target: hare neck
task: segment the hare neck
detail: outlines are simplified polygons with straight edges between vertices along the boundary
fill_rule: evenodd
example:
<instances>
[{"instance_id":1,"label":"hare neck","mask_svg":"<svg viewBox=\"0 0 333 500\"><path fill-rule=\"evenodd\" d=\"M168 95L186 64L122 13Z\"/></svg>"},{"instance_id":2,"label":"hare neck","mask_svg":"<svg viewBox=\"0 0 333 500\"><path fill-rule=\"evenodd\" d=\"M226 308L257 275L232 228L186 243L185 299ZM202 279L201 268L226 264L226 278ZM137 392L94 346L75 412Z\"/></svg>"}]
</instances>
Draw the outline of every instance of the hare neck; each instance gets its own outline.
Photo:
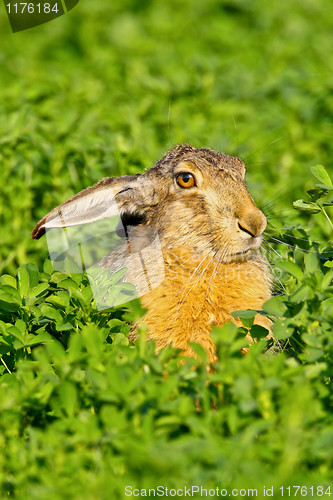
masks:
<instances>
[{"instance_id":1,"label":"hare neck","mask_svg":"<svg viewBox=\"0 0 333 500\"><path fill-rule=\"evenodd\" d=\"M198 342L207 350L210 362L216 360L215 348L210 335L211 328L213 324L220 326L229 321L241 322L231 316L231 312L236 310L253 309L261 309L263 303L270 298L270 278L265 261L258 255L251 260L240 263L226 264L214 261L210 256L196 256L191 249L182 247L170 249L164 252L165 276L161 284L142 297L142 304L148 310L142 320L148 328L148 337L155 341L157 349L164 347L170 344L182 350L186 354L191 354L190 342ZM264 317L258 315L257 323L269 328L269 321Z\"/></svg>"},{"instance_id":2,"label":"hare neck","mask_svg":"<svg viewBox=\"0 0 333 500\"><path fill-rule=\"evenodd\" d=\"M179 247L164 251L165 273L165 278L159 286L143 297L143 304L150 309L169 311L173 310L178 312L186 306L190 311L189 316L194 319L199 317L204 311L209 311L214 323L223 324L227 315L232 320L231 312L236 310L253 309L261 309L262 304L271 297L271 280L266 261L260 255L253 255L251 259L246 261L226 264L214 260L210 255L195 255L193 250L185 247Z\"/></svg>"}]
</instances>

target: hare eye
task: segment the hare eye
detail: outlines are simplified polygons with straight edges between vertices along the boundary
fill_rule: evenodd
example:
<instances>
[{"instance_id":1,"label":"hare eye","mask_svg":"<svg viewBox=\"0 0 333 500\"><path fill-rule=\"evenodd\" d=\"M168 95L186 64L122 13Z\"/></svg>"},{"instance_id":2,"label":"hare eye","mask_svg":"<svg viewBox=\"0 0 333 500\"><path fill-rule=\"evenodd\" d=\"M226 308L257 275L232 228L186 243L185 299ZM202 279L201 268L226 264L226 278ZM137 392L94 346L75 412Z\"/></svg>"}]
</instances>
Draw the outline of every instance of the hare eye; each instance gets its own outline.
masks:
<instances>
[{"instance_id":1,"label":"hare eye","mask_svg":"<svg viewBox=\"0 0 333 500\"><path fill-rule=\"evenodd\" d=\"M189 173L180 173L177 177L177 184L183 188L190 188L194 186L195 184L195 180L193 175Z\"/></svg>"}]
</instances>

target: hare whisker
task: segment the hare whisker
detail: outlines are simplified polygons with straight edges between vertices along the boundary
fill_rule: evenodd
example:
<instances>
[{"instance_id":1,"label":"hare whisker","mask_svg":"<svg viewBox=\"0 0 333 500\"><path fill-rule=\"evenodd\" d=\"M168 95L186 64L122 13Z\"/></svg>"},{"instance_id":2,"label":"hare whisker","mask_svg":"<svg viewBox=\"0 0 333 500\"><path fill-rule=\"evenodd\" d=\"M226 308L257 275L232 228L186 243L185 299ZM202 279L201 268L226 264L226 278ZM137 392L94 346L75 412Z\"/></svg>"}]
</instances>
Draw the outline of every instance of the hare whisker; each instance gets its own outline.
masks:
<instances>
[{"instance_id":1,"label":"hare whisker","mask_svg":"<svg viewBox=\"0 0 333 500\"><path fill-rule=\"evenodd\" d=\"M208 283L206 291L205 298L207 298L210 287L214 281L214 279L217 274L220 263L218 260L215 265L212 273ZM225 248L220 260L222 261L230 247L230 244L227 244L229 245ZM214 255L214 259L219 251L217 250Z\"/></svg>"},{"instance_id":2,"label":"hare whisker","mask_svg":"<svg viewBox=\"0 0 333 500\"><path fill-rule=\"evenodd\" d=\"M288 233L282 232L279 233L286 236L297 240L304 241L312 243L323 244L327 244L331 242L331 240L323 241L314 240L310 240L308 239L295 236ZM282 227L281 229L283 229ZM289 229L288 227L287 229Z\"/></svg>"},{"instance_id":3,"label":"hare whisker","mask_svg":"<svg viewBox=\"0 0 333 500\"><path fill-rule=\"evenodd\" d=\"M245 161L247 162L248 158L249 158L259 152L266 148L266 147L271 145L277 142L282 139L282 136L278 138L269 143L264 144L262 147L254 151L245 157L244 160Z\"/></svg>"},{"instance_id":4,"label":"hare whisker","mask_svg":"<svg viewBox=\"0 0 333 500\"><path fill-rule=\"evenodd\" d=\"M232 117L236 133L236 144L237 142L236 154L238 157L239 147L239 143L238 130L235 118L233 114L232 113Z\"/></svg>"},{"instance_id":5,"label":"hare whisker","mask_svg":"<svg viewBox=\"0 0 333 500\"><path fill-rule=\"evenodd\" d=\"M270 262L266 259L266 263L267 262L270 269L275 279L278 282L285 294L287 294L287 291L280 279L278 277L273 267ZM272 246L267 243L269 242L266 242L270 247L273 251L275 251ZM278 254L281 258L283 257Z\"/></svg>"},{"instance_id":6,"label":"hare whisker","mask_svg":"<svg viewBox=\"0 0 333 500\"><path fill-rule=\"evenodd\" d=\"M173 144L174 143L171 136L170 125L171 109L171 100L169 100L168 115L168 132L170 144L171 148Z\"/></svg>"},{"instance_id":7,"label":"hare whisker","mask_svg":"<svg viewBox=\"0 0 333 500\"><path fill-rule=\"evenodd\" d=\"M292 186L292 181L286 185L282 187L271 197L267 198L267 199L261 206L261 208L266 210L267 207L269 207L271 202L274 202L279 203L283 198L289 192L288 190L289 186Z\"/></svg>"},{"instance_id":8,"label":"hare whisker","mask_svg":"<svg viewBox=\"0 0 333 500\"><path fill-rule=\"evenodd\" d=\"M194 283L190 283L189 289L188 290L186 294L186 292L188 285L188 283L192 280L194 275L199 269L201 265L209 256L208 253L200 262L191 275L188 281L185 285L183 289L181 290L183 293L179 301L179 304L177 309L174 314L170 319L165 329L166 332L169 328L170 324L177 318L177 315L179 311L184 303L187 297L193 288L199 281L204 272L212 260L213 257L211 257L208 263L199 276L198 281L197 279Z\"/></svg>"},{"instance_id":9,"label":"hare whisker","mask_svg":"<svg viewBox=\"0 0 333 500\"><path fill-rule=\"evenodd\" d=\"M265 239L263 242L263 243L268 245L273 252L280 258L283 259L283 257L276 249L275 250L273 246L269 244L267 240Z\"/></svg>"},{"instance_id":10,"label":"hare whisker","mask_svg":"<svg viewBox=\"0 0 333 500\"><path fill-rule=\"evenodd\" d=\"M181 296L179 306L174 316L175 317L184 303L187 297L191 291L200 281L204 273L213 260L216 256L218 252L217 250L214 255L210 256L208 253L196 268L194 272L192 274L184 288L185 288L184 293L187 293L184 297L184 294ZM204 269L201 272L194 283L190 284L190 287L187 292L186 291L188 284L193 278L194 274L198 271L200 266L207 258L207 257L211 257L210 258ZM226 252L226 248L223 255L223 257Z\"/></svg>"},{"instance_id":11,"label":"hare whisker","mask_svg":"<svg viewBox=\"0 0 333 500\"><path fill-rule=\"evenodd\" d=\"M177 313L184 302L190 292L196 285L200 280L203 275L203 274L209 265L212 261L213 257L208 254L202 259L202 260L196 268L195 271L190 277L187 283L182 290L185 293L189 283L190 288L189 289L187 293L184 298L184 293L180 299L180 305L177 311ZM209 257L209 260L207 264L196 279L194 283L190 283L193 280L194 275L199 269L202 263L204 263Z\"/></svg>"},{"instance_id":12,"label":"hare whisker","mask_svg":"<svg viewBox=\"0 0 333 500\"><path fill-rule=\"evenodd\" d=\"M296 215L296 213L295 209L287 208L285 208L278 211L274 211L268 212L270 211L266 210L266 218L271 218L274 216L276 216L282 214L288 214L288 213Z\"/></svg>"},{"instance_id":13,"label":"hare whisker","mask_svg":"<svg viewBox=\"0 0 333 500\"><path fill-rule=\"evenodd\" d=\"M317 255L317 251L298 248L295 246L287 243L283 241L273 237L269 237L271 240L279 244L281 244L293 249L293 250L302 252L303 253L316 253ZM331 251L327 251L329 252L322 252L322 255L329 254L327 255L331 255Z\"/></svg>"}]
</instances>

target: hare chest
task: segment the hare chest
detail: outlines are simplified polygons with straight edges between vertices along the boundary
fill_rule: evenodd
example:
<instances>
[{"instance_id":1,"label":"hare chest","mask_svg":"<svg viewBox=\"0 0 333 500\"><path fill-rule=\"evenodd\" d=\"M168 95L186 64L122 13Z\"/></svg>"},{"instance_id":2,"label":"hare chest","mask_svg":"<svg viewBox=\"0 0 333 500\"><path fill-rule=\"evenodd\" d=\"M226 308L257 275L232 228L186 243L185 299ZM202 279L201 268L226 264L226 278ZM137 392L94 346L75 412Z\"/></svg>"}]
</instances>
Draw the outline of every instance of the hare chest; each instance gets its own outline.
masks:
<instances>
[{"instance_id":1,"label":"hare chest","mask_svg":"<svg viewBox=\"0 0 333 500\"><path fill-rule=\"evenodd\" d=\"M226 264L216 262L209 256L198 258L192 258L182 249L178 249L165 256L165 277L162 283L149 293L142 297L142 304L148 310L142 321L148 326L148 338L154 340L158 349L170 344L182 350L187 355L191 354L191 349L188 343L193 341L200 344L207 350L210 362L216 360L215 349L210 333L213 324L220 326L229 321L237 321L231 315L232 311L246 309L260 309L263 303L271 297L269 274L264 260L257 256L255 259L240 263ZM256 322L267 327L269 322L263 317L259 316Z\"/></svg>"}]
</instances>

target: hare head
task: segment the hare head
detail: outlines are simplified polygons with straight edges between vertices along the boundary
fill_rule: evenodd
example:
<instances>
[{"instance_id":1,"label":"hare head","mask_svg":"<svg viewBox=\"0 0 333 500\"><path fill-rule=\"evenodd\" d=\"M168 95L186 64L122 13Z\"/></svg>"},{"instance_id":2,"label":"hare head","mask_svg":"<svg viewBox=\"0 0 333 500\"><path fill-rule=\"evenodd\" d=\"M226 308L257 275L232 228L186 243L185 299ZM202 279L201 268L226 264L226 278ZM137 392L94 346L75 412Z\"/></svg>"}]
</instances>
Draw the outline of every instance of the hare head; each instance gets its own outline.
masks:
<instances>
[{"instance_id":1,"label":"hare head","mask_svg":"<svg viewBox=\"0 0 333 500\"><path fill-rule=\"evenodd\" d=\"M114 177L105 178L93 186L84 190L52 211L39 222L32 233L32 238L39 238L48 228L65 227L89 223L106 217L120 213L124 226L146 226L154 228L158 233L162 247L166 249L183 246L192 247L198 254L206 253L225 263L246 260L259 248L266 225L266 217L256 206L248 191L244 180L245 174L245 165L240 159L205 148L198 149L185 144L173 147L154 167L143 173L132 176Z\"/></svg>"},{"instance_id":2,"label":"hare head","mask_svg":"<svg viewBox=\"0 0 333 500\"><path fill-rule=\"evenodd\" d=\"M265 260L257 253L266 225L266 219L263 213L257 208L246 187L244 163L239 159L205 148L198 149L186 144L173 147L154 167L143 173L130 176L104 178L93 186L82 191L46 215L33 230L32 237L39 238L47 229L68 227L91 223L113 216L122 216L122 236L126 236L115 249L110 249L108 243L105 247L108 253L98 264L103 273L126 269L126 281L135 285L147 311L143 320L148 329L148 339L154 339L157 350L171 343L187 354L193 354L189 342L199 342L208 352L210 361L216 361L215 347L210 335L212 322L219 326L228 321L240 322L231 315L232 311L243 309L260 309L262 304L271 297L271 278ZM255 322L270 329L270 320L259 315ZM151 234L158 245L147 244ZM103 303L106 299L102 286L101 294ZM136 339L135 327L131 339Z\"/></svg>"}]
</instances>

